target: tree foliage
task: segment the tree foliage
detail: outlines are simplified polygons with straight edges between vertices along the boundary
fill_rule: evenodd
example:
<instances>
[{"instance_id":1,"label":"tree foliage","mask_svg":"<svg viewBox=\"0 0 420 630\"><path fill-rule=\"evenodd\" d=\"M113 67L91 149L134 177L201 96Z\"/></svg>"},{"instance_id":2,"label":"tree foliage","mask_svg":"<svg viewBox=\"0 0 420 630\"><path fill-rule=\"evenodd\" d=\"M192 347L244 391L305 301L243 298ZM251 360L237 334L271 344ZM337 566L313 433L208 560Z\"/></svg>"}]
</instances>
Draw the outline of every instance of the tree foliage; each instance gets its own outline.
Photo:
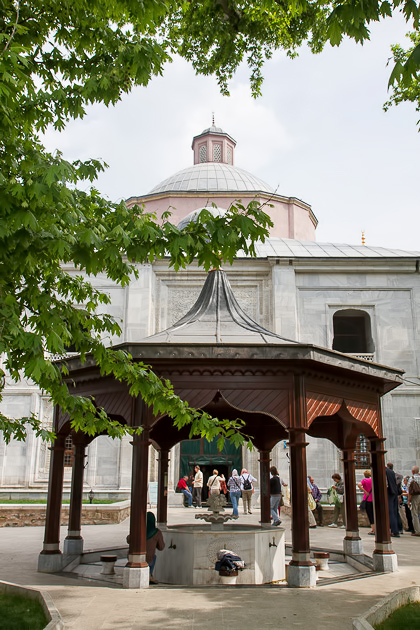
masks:
<instances>
[{"instance_id":1,"label":"tree foliage","mask_svg":"<svg viewBox=\"0 0 420 630\"><path fill-rule=\"evenodd\" d=\"M336 46L345 35L362 42L369 37L368 25L400 9L417 29L419 16L417 0L202 0L198 2L163 0L0 0L0 350L6 371L0 370L0 393L6 378L32 380L71 415L74 427L90 432L107 430L113 436L122 431L87 399L70 397L52 357L63 355L72 343L83 359L90 352L103 372L123 380L158 411L165 411L180 422L189 422L196 433L211 433L210 426L223 436L229 429L193 410L175 396L169 383L163 383L144 365L133 363L129 356L107 347L109 337L120 334L118 323L103 312L109 296L92 287L88 277L103 273L111 280L124 286L135 273L139 264L166 256L176 270L195 259L206 269L218 264L220 259L232 261L239 248L252 254L254 240L265 237L270 220L261 208L236 206L225 218L208 217L179 231L167 215L162 224L139 208L134 212L101 197L94 187L85 191L86 182L93 182L103 165L95 160L67 162L60 153L47 153L38 135L51 125L60 131L70 119L83 118L87 106L94 103L114 104L135 85L147 85L153 76L160 74L172 54L179 53L192 62L198 72L217 75L222 91L227 92L229 80L243 59L250 65L252 93L260 93L263 61L279 48L293 56L304 41L317 53L328 40ZM0 425L6 438L24 436L24 426L0 415ZM43 429L35 418L28 418L36 432L44 436ZM69 273L69 266L73 266L81 273Z\"/></svg>"},{"instance_id":2,"label":"tree foliage","mask_svg":"<svg viewBox=\"0 0 420 630\"><path fill-rule=\"evenodd\" d=\"M121 333L118 323L103 311L110 297L90 284L89 277L104 274L114 282L125 286L137 272L139 264L166 256L176 270L195 260L207 270L225 260L232 261L238 249L254 253L254 241L266 235L270 219L255 203L248 208L239 205L231 209L226 218L208 216L179 230L167 215L162 224L140 207L129 211L124 203L115 204L101 197L95 189L81 190L80 185L94 180L103 165L96 160L69 162L58 152L53 155L46 151L37 135L51 124L60 130L70 118L83 117L87 104L97 102L114 103L135 84L146 84L152 75L160 72L168 56L156 33L156 26L170 5L162 2L147 3L145 12L139 11L140 2L101 1L35 2L2 2L0 49L0 347L4 368L0 373L1 379L29 379L50 395L54 403L70 413L73 427L91 433L106 431L113 436L121 435L124 428L112 421L87 398L71 396L62 381L62 369L53 359L64 355L70 347L81 354L82 360L90 353L102 371L128 384L133 395L140 394L157 412L167 412L180 425L190 422L193 433L213 436L233 430L231 426L192 409L175 395L170 384L159 380L145 365L133 362L128 354L108 347L110 337ZM25 437L24 421L31 423L37 435L49 435L34 417L19 422L0 415L0 427L6 440Z\"/></svg>"},{"instance_id":3,"label":"tree foliage","mask_svg":"<svg viewBox=\"0 0 420 630\"><path fill-rule=\"evenodd\" d=\"M413 60L418 59L418 64L420 64L420 32L412 32L408 36L413 45L407 51L399 45L392 46L393 59L395 64L393 73L396 81L392 80L392 93L390 98L384 105L385 112L393 105L397 105L403 102L411 102L416 104L416 111L420 111L420 78L419 65L416 66ZM420 126L420 119L417 124Z\"/></svg>"}]
</instances>

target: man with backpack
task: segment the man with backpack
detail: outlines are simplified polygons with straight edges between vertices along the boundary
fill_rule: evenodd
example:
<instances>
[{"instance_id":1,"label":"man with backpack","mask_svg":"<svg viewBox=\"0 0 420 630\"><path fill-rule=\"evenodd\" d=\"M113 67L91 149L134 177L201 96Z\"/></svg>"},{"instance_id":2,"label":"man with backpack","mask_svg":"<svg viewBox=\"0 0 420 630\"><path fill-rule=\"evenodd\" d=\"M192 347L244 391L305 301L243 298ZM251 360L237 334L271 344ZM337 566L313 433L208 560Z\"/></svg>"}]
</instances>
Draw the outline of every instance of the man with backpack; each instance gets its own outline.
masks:
<instances>
[{"instance_id":1,"label":"man with backpack","mask_svg":"<svg viewBox=\"0 0 420 630\"><path fill-rule=\"evenodd\" d=\"M243 506L244 514L252 514L251 509L252 494L254 493L253 483L258 480L250 474L244 467L241 472L241 489L243 502Z\"/></svg>"},{"instance_id":2,"label":"man with backpack","mask_svg":"<svg viewBox=\"0 0 420 630\"><path fill-rule=\"evenodd\" d=\"M412 534L414 536L420 536L420 483L419 466L413 466L412 471L412 475L408 481L407 485L408 497L408 504L410 505L414 531Z\"/></svg>"}]
</instances>

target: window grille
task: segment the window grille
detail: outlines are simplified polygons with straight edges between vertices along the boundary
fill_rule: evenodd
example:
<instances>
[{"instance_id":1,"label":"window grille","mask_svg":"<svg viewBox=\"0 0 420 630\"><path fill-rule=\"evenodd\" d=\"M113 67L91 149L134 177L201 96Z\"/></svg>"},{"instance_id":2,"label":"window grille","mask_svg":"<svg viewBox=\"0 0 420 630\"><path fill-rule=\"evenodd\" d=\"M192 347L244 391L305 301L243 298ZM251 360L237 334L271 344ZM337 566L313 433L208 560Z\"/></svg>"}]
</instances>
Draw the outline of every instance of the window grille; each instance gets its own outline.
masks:
<instances>
[{"instance_id":1,"label":"window grille","mask_svg":"<svg viewBox=\"0 0 420 630\"><path fill-rule=\"evenodd\" d=\"M221 162L222 153L222 149L220 144L215 144L213 148L213 158L214 162Z\"/></svg>"},{"instance_id":2,"label":"window grille","mask_svg":"<svg viewBox=\"0 0 420 630\"><path fill-rule=\"evenodd\" d=\"M227 149L227 163L230 165L234 164L233 163L233 156L232 149L233 148L229 147Z\"/></svg>"},{"instance_id":3,"label":"window grille","mask_svg":"<svg viewBox=\"0 0 420 630\"><path fill-rule=\"evenodd\" d=\"M67 436L65 440L64 453L64 466L67 467L71 467L73 464L74 449L72 437L70 434L69 436Z\"/></svg>"},{"instance_id":4,"label":"window grille","mask_svg":"<svg viewBox=\"0 0 420 630\"><path fill-rule=\"evenodd\" d=\"M207 160L207 147L206 145L202 145L199 150L199 159L200 163L205 163Z\"/></svg>"},{"instance_id":5,"label":"window grille","mask_svg":"<svg viewBox=\"0 0 420 630\"><path fill-rule=\"evenodd\" d=\"M356 468L361 469L370 469L370 457L367 438L363 434L358 437L356 444L355 451Z\"/></svg>"}]
</instances>

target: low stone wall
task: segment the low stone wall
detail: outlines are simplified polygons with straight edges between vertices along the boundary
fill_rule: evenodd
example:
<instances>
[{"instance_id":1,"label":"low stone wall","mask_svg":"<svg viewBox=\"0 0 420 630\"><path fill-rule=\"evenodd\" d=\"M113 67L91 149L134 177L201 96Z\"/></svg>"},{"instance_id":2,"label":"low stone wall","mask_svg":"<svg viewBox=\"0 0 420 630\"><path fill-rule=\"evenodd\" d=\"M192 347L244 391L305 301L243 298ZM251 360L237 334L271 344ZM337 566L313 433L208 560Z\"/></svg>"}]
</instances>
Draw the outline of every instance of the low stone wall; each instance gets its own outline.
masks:
<instances>
[{"instance_id":1,"label":"low stone wall","mask_svg":"<svg viewBox=\"0 0 420 630\"><path fill-rule=\"evenodd\" d=\"M0 527L41 526L45 524L46 510L46 505L42 504L32 504L28 505L16 504L8 504L6 505L0 505ZM113 504L101 504L83 505L82 512L82 525L88 525L113 524L120 523L128 517L130 512L130 501L128 500ZM63 505L61 512L61 526L67 526L69 517L69 505Z\"/></svg>"},{"instance_id":2,"label":"low stone wall","mask_svg":"<svg viewBox=\"0 0 420 630\"><path fill-rule=\"evenodd\" d=\"M333 518L334 506L330 505L322 505L323 511L323 524L328 525L332 523ZM362 512L359 508L358 510L358 521L359 527L370 527L369 521L366 512ZM291 517L291 506L286 506L286 505L281 508L281 513L287 515ZM341 520L340 518L339 524L341 524ZM316 512L313 513L316 515Z\"/></svg>"},{"instance_id":3,"label":"low stone wall","mask_svg":"<svg viewBox=\"0 0 420 630\"><path fill-rule=\"evenodd\" d=\"M353 628L356 630L372 630L387 619L395 610L410 603L420 601L420 586L413 586L395 592L384 598L371 608L362 616L353 621Z\"/></svg>"}]
</instances>

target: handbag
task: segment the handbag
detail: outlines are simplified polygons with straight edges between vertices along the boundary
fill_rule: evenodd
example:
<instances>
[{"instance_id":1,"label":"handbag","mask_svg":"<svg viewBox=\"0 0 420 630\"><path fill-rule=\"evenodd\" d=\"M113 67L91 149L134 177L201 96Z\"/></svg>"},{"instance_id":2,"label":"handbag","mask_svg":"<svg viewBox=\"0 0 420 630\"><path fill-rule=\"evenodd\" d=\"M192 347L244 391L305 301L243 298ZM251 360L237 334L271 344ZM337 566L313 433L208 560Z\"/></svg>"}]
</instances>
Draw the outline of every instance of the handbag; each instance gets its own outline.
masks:
<instances>
[{"instance_id":1,"label":"handbag","mask_svg":"<svg viewBox=\"0 0 420 630\"><path fill-rule=\"evenodd\" d=\"M311 493L308 493L308 506L311 511L315 510L316 508L316 503Z\"/></svg>"},{"instance_id":2,"label":"handbag","mask_svg":"<svg viewBox=\"0 0 420 630\"><path fill-rule=\"evenodd\" d=\"M366 511L366 505L367 501L366 500L362 500L360 504L360 510L362 511Z\"/></svg>"}]
</instances>

